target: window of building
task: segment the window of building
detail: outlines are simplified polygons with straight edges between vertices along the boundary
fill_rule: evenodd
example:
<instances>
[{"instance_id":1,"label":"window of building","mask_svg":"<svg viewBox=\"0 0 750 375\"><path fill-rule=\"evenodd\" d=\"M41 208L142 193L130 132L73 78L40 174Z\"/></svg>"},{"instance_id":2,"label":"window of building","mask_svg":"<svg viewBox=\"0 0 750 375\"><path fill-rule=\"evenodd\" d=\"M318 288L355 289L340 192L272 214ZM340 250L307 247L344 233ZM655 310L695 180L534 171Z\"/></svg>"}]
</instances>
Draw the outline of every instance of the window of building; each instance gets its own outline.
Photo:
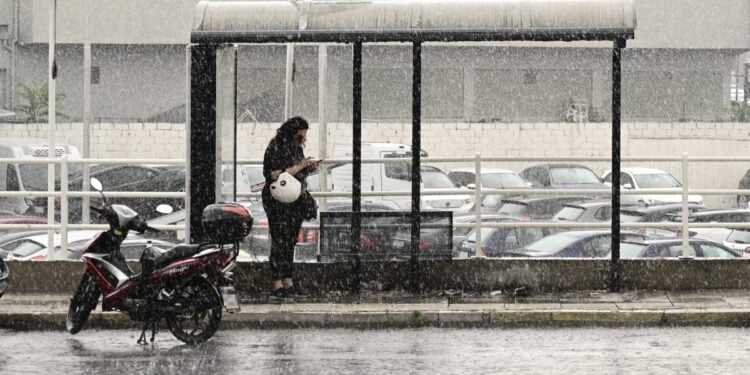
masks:
<instances>
[{"instance_id":1,"label":"window of building","mask_svg":"<svg viewBox=\"0 0 750 375\"><path fill-rule=\"evenodd\" d=\"M90 80L91 84L99 84L100 82L100 67L93 67L92 65L91 69Z\"/></svg>"}]
</instances>

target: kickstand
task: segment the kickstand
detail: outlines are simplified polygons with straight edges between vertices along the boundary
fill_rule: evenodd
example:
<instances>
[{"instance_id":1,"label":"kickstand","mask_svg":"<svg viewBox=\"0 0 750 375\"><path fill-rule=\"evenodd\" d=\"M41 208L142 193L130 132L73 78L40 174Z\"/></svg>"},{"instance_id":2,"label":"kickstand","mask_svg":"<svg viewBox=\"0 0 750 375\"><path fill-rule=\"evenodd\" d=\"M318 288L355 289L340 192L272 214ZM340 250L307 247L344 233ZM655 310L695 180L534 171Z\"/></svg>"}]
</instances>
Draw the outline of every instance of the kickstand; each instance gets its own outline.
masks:
<instances>
[{"instance_id":1,"label":"kickstand","mask_svg":"<svg viewBox=\"0 0 750 375\"><path fill-rule=\"evenodd\" d=\"M146 339L146 332L150 327L152 332L150 342L153 346L153 344L155 340L155 336L158 330L158 322L147 322L144 327L140 336L137 342L140 345L148 345L148 341Z\"/></svg>"}]
</instances>

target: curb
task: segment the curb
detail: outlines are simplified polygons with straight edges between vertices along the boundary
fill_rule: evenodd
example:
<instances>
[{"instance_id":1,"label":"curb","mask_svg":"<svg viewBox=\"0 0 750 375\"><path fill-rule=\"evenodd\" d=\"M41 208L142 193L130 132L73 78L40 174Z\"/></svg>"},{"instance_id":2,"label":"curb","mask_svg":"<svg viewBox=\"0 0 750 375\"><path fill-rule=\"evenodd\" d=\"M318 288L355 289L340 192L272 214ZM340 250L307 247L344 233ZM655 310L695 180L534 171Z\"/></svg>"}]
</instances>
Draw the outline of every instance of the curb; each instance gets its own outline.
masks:
<instances>
[{"instance_id":1,"label":"curb","mask_svg":"<svg viewBox=\"0 0 750 375\"><path fill-rule=\"evenodd\" d=\"M221 329L333 328L374 329L435 327L462 328L568 327L661 327L706 326L750 327L750 311L724 310L695 310L677 311L673 310L653 311L560 311L538 310L512 311L412 311L356 312L314 312L310 311L296 312L242 312L234 314L224 313ZM59 312L47 313L0 313L0 329L64 331L66 314ZM115 312L93 312L84 329L142 329L142 323L131 321L127 315Z\"/></svg>"}]
</instances>

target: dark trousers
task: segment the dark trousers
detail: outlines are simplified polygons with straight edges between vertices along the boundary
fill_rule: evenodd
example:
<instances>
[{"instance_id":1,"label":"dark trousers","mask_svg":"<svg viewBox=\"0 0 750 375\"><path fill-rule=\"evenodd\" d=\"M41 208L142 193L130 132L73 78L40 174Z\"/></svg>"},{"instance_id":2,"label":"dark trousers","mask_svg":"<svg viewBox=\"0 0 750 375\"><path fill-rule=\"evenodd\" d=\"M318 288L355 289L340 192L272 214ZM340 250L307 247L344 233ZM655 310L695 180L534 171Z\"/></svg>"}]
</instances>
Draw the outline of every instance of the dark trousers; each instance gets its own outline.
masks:
<instances>
[{"instance_id":1,"label":"dark trousers","mask_svg":"<svg viewBox=\"0 0 750 375\"><path fill-rule=\"evenodd\" d=\"M294 252L298 237L303 221L294 215L290 215L280 220L276 220L269 216L269 229L271 240L271 246L269 258L270 267L273 281L293 277L294 265Z\"/></svg>"}]
</instances>

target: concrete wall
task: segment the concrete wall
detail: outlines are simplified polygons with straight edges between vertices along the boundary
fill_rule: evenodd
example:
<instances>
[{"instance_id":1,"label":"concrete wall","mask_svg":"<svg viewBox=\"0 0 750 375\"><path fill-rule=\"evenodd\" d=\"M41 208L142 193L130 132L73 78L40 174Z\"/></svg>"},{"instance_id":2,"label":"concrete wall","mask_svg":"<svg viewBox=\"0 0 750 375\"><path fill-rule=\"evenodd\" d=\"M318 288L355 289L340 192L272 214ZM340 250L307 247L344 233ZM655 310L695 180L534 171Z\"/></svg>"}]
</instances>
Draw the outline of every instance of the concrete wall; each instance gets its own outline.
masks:
<instances>
[{"instance_id":1,"label":"concrete wall","mask_svg":"<svg viewBox=\"0 0 750 375\"><path fill-rule=\"evenodd\" d=\"M472 157L476 151L485 156L592 156L607 157L611 155L611 140L610 123L483 123L424 123L421 146L433 157ZM622 156L646 156L679 157L684 151L693 156L747 156L750 149L750 123L625 123L622 132ZM91 156L96 158L185 158L184 124L154 123L132 123L128 124L96 123L92 125ZM750 166L746 163L714 163L692 163L689 170L689 187L703 189L736 189L739 181ZM260 160L268 142L274 135L279 123L240 123L238 131L238 158ZM363 128L363 142L385 142L411 144L411 123L364 123ZM0 137L33 137L46 138L48 133L44 124L0 124ZM337 123L328 125L327 134L329 156L335 143L351 143L352 131L350 124ZM59 124L56 133L57 141L82 146L82 123ZM681 164L672 162L623 162L623 166L650 166L665 169L682 181ZM306 153L311 156L319 156L318 124L312 123ZM719 207L734 207L735 196L705 196L706 204ZM483 166L508 168L519 171L533 162L488 163ZM610 164L602 162L586 162L598 175L610 168ZM459 167L473 167L473 163L441 163L434 165L444 170Z\"/></svg>"},{"instance_id":2,"label":"concrete wall","mask_svg":"<svg viewBox=\"0 0 750 375\"><path fill-rule=\"evenodd\" d=\"M607 260L578 260L574 259L540 260L509 259L505 260L471 259L420 263L422 275L421 281L422 289L427 292L440 292L446 290L487 290L509 289L525 285L532 293L603 290L608 289L610 265ZM686 290L741 289L750 287L749 260L622 260L622 290ZM7 263L10 270L8 293L72 293L80 280L84 269L82 262L74 261L27 262L11 261ZM295 266L296 280L313 292L348 290L351 280L351 265L347 263L300 263ZM410 279L410 262L362 262L362 281L378 285L385 290L406 289ZM237 290L243 298L267 292L270 275L268 263L239 263L233 272ZM131 265L137 271L138 263Z\"/></svg>"}]
</instances>

